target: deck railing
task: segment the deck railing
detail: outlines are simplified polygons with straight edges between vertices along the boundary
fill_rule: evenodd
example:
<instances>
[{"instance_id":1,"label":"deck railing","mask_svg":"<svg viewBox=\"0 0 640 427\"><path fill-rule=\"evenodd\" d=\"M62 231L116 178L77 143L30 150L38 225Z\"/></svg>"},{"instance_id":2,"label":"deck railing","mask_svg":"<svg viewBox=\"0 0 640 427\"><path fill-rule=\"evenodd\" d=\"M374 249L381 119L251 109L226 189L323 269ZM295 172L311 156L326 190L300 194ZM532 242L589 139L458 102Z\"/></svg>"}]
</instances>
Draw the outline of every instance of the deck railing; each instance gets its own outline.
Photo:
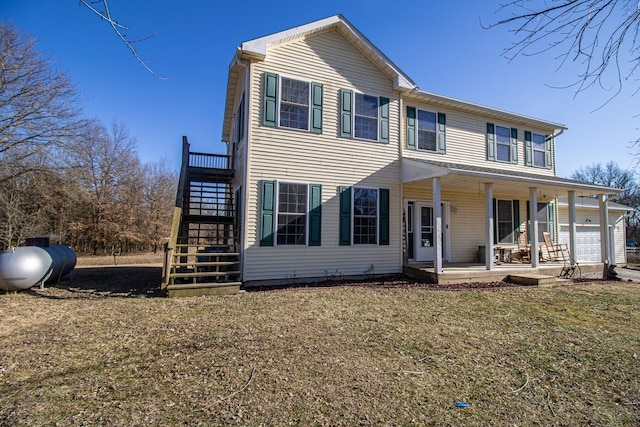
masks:
<instances>
[{"instance_id":1,"label":"deck railing","mask_svg":"<svg viewBox=\"0 0 640 427\"><path fill-rule=\"evenodd\" d=\"M189 161L188 165L191 167L197 167L215 169L230 169L229 155L214 154L194 152L189 152Z\"/></svg>"}]
</instances>

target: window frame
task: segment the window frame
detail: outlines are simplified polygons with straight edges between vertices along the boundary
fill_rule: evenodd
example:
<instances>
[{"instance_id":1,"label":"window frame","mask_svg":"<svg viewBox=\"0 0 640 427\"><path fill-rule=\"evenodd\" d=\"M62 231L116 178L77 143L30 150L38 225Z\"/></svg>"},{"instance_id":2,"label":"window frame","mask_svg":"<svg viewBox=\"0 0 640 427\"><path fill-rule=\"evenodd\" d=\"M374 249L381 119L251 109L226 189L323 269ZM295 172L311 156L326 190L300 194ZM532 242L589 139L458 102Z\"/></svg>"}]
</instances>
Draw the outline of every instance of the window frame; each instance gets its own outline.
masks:
<instances>
[{"instance_id":1,"label":"window frame","mask_svg":"<svg viewBox=\"0 0 640 427\"><path fill-rule=\"evenodd\" d=\"M496 198L494 217L496 241L495 240L494 244L513 244L516 240L517 236L514 236L514 231L515 227L514 223L515 219L514 216L514 199L502 199ZM510 219L509 224L510 222L509 233L505 237L511 236L511 241L503 241L500 236L501 229L500 228L500 222L504 223L506 221L500 221L500 202L509 202L509 208L508 210Z\"/></svg>"},{"instance_id":2,"label":"window frame","mask_svg":"<svg viewBox=\"0 0 640 427\"><path fill-rule=\"evenodd\" d=\"M353 91L353 111L352 120L353 138L356 139L365 141L380 142L380 100L380 96L368 93ZM364 117L372 121L373 117L360 115L357 114L357 102L358 96L365 97L372 97L377 100L376 105L376 115L375 119L376 123L375 127L376 135L376 139L365 138L361 136L357 136L356 123L356 117Z\"/></svg>"},{"instance_id":3,"label":"window frame","mask_svg":"<svg viewBox=\"0 0 640 427\"><path fill-rule=\"evenodd\" d=\"M372 246L379 245L380 239L380 188L367 186L354 186L352 187L351 202L351 245L368 245ZM356 242L356 217L371 218L373 215L356 215L355 203L356 197L356 189L365 190L370 190L375 191L376 197L376 212L375 216L376 220L374 229L375 233L375 242Z\"/></svg>"},{"instance_id":4,"label":"window frame","mask_svg":"<svg viewBox=\"0 0 640 427\"><path fill-rule=\"evenodd\" d=\"M286 181L280 181L276 181L275 203L274 237L274 246L309 246L309 230L310 226L309 221L310 205L309 207L310 189L310 183L306 182ZM304 243L279 243L280 232L279 234L280 227L280 223L279 221L281 213L280 206L280 196L281 198L280 189L282 184L306 186L306 198L304 206L305 207L304 220ZM285 215L296 216L292 213L286 213Z\"/></svg>"},{"instance_id":5,"label":"window frame","mask_svg":"<svg viewBox=\"0 0 640 427\"><path fill-rule=\"evenodd\" d=\"M438 117L438 112L419 108L416 107L416 150L419 151L438 153L439 151L439 133L438 128L439 124ZM435 137L434 142L434 146L433 150L422 148L420 148L420 131L421 133L420 124L420 112L432 114L434 115L434 119L433 123L434 127L433 129L433 133Z\"/></svg>"},{"instance_id":6,"label":"window frame","mask_svg":"<svg viewBox=\"0 0 640 427\"><path fill-rule=\"evenodd\" d=\"M313 83L311 80L295 77L285 74L278 74L278 86L277 109L276 127L286 129L304 132L311 132L312 101L312 87ZM282 125L281 123L282 117L282 98L284 94L283 87L283 79L306 83L308 87L307 90L307 119L306 128L300 128ZM293 103L285 102L285 104L294 105L299 105Z\"/></svg>"},{"instance_id":7,"label":"window frame","mask_svg":"<svg viewBox=\"0 0 640 427\"><path fill-rule=\"evenodd\" d=\"M547 151L546 148L547 139L546 135L537 133L535 132L531 132L531 162L533 167L542 168L547 168L550 166L546 164ZM535 137L537 136L542 138L542 149L536 149ZM536 164L536 153L541 153L542 155L543 165Z\"/></svg>"},{"instance_id":8,"label":"window frame","mask_svg":"<svg viewBox=\"0 0 640 427\"><path fill-rule=\"evenodd\" d=\"M503 163L512 163L513 161L511 149L511 130L512 128L508 126L504 126L496 123L494 131L495 139L495 161ZM498 138L498 128L506 129L508 135L507 144L499 143ZM508 159L504 160L499 158L499 146L507 146Z\"/></svg>"}]
</instances>

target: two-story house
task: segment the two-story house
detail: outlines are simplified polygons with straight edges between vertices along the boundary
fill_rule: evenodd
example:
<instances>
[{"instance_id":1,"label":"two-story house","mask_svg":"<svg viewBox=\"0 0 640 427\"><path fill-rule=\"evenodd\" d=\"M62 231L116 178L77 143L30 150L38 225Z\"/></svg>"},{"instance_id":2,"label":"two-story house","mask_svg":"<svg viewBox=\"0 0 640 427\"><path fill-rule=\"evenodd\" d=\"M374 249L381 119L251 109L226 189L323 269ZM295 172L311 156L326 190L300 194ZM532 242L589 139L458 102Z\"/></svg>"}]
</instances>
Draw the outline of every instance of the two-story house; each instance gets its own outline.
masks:
<instances>
[{"instance_id":1,"label":"two-story house","mask_svg":"<svg viewBox=\"0 0 640 427\"><path fill-rule=\"evenodd\" d=\"M240 226L241 279L246 285L368 275L399 273L408 265L423 265L437 278L450 264L479 263L487 272L496 269L495 252L484 248L516 248L518 234L525 231L531 248L542 247L542 232L549 232L556 242L560 236L559 216L563 218L564 240L576 254L582 226L576 219L576 197L597 196L599 263L622 263L624 259L614 259L614 244L624 244L624 230L615 229L616 215L610 217L606 196L619 190L558 178L555 174L554 144L566 127L556 123L423 91L341 14L240 44L230 65L222 136L234 165L233 189ZM541 259L534 255L526 268L539 269ZM559 215L558 197L564 201Z\"/></svg>"}]
</instances>

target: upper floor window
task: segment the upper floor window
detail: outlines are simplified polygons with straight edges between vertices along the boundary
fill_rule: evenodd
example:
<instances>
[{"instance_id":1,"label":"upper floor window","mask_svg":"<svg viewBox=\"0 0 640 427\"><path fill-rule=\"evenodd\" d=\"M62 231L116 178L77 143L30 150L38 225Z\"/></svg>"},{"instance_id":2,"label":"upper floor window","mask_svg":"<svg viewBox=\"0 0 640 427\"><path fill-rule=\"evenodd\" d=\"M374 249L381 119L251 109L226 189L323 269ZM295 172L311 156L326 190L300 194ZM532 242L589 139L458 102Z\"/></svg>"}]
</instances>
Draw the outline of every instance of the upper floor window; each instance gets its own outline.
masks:
<instances>
[{"instance_id":1,"label":"upper floor window","mask_svg":"<svg viewBox=\"0 0 640 427\"><path fill-rule=\"evenodd\" d=\"M298 129L309 130L309 114L310 84L308 82L281 77L281 84L280 109L280 126Z\"/></svg>"},{"instance_id":2,"label":"upper floor window","mask_svg":"<svg viewBox=\"0 0 640 427\"><path fill-rule=\"evenodd\" d=\"M412 150L429 151L444 154L446 151L446 114L438 112L438 113L420 109L413 107L407 107L407 147Z\"/></svg>"},{"instance_id":3,"label":"upper floor window","mask_svg":"<svg viewBox=\"0 0 640 427\"><path fill-rule=\"evenodd\" d=\"M322 133L323 86L319 83L304 81L282 76L272 73L263 73L263 101L262 122L264 126L280 127L311 131L315 133Z\"/></svg>"},{"instance_id":4,"label":"upper floor window","mask_svg":"<svg viewBox=\"0 0 640 427\"><path fill-rule=\"evenodd\" d=\"M487 160L506 162L516 164L518 163L517 129L496 125L492 123L487 123Z\"/></svg>"},{"instance_id":5,"label":"upper floor window","mask_svg":"<svg viewBox=\"0 0 640 427\"><path fill-rule=\"evenodd\" d=\"M525 164L528 166L532 166L542 168L551 168L552 148L551 144L552 140L551 136L534 133L529 131L525 131Z\"/></svg>"},{"instance_id":6,"label":"upper floor window","mask_svg":"<svg viewBox=\"0 0 640 427\"><path fill-rule=\"evenodd\" d=\"M243 93L240 101L238 107L236 115L236 142L240 142L244 139L245 125L245 97L244 93Z\"/></svg>"},{"instance_id":7,"label":"upper floor window","mask_svg":"<svg viewBox=\"0 0 640 427\"><path fill-rule=\"evenodd\" d=\"M358 93L354 93L352 90L340 89L340 137L356 138L373 141L389 142L389 98L375 96Z\"/></svg>"}]
</instances>

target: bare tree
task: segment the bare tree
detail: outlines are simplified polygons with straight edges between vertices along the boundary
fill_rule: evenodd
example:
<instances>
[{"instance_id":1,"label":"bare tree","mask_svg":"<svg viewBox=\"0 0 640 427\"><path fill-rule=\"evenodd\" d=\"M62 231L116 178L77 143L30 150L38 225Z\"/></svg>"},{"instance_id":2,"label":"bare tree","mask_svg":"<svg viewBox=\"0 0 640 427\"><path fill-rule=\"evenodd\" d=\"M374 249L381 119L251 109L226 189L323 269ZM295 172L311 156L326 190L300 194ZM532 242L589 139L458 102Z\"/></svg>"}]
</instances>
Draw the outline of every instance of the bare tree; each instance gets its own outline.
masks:
<instances>
[{"instance_id":1,"label":"bare tree","mask_svg":"<svg viewBox=\"0 0 640 427\"><path fill-rule=\"evenodd\" d=\"M501 5L498 13L508 13L510 15L487 27L502 25L512 26L516 40L503 54L509 61L521 55L533 55L547 51L557 52L562 67L568 60L583 64L583 71L573 85L577 93L596 85L606 90L613 90L612 98L621 92L624 83L628 81L637 82L635 75L640 65L640 40L638 32L640 21L640 7L636 0L559 0L550 2L541 0L516 0ZM607 80L613 77L613 87Z\"/></svg>"},{"instance_id":2,"label":"bare tree","mask_svg":"<svg viewBox=\"0 0 640 427\"><path fill-rule=\"evenodd\" d=\"M173 209L175 202L176 189L178 181L178 175L175 171L171 169L168 159L165 158L160 161L145 165L145 201L146 217L145 228L149 242L155 253L169 235L172 221Z\"/></svg>"},{"instance_id":3,"label":"bare tree","mask_svg":"<svg viewBox=\"0 0 640 427\"><path fill-rule=\"evenodd\" d=\"M50 159L54 158L53 152L65 144L78 133L82 126L75 88L65 74L54 66L51 62L36 50L34 40L22 34L12 26L0 22L0 183L37 170L42 166L41 162L31 161L32 157L50 154Z\"/></svg>"},{"instance_id":4,"label":"bare tree","mask_svg":"<svg viewBox=\"0 0 640 427\"><path fill-rule=\"evenodd\" d=\"M634 173L628 170L623 170L614 162L609 162L604 165L600 163L581 168L573 172L571 178L576 180L605 186L624 190L617 198L618 202L634 208L632 214L626 218L627 230L628 236L636 236L639 230L640 220L638 213L640 206L640 185L637 181Z\"/></svg>"},{"instance_id":5,"label":"bare tree","mask_svg":"<svg viewBox=\"0 0 640 427\"><path fill-rule=\"evenodd\" d=\"M157 32L137 40L130 40L124 32L129 29L128 26L119 23L112 17L109 5L108 0L80 0L80 5L84 6L100 17L104 21L108 23L117 36L131 52L137 61L150 73L155 77L161 80L166 80L166 77L161 77L153 71L143 59L139 55L134 46L135 43L151 38L157 35ZM97 6L99 4L102 6Z\"/></svg>"},{"instance_id":6,"label":"bare tree","mask_svg":"<svg viewBox=\"0 0 640 427\"><path fill-rule=\"evenodd\" d=\"M135 150L135 140L129 136L128 131L124 125L114 122L109 130L100 123L93 121L71 151L68 158L69 164L69 179L76 181L80 188L78 205L83 207L76 217L73 227L88 236L91 241L91 249L94 254L106 250L119 243L123 237L123 232L131 232L123 226L122 216L126 215L122 211L130 208L126 191L132 179L141 179L137 176L140 166Z\"/></svg>"}]
</instances>

